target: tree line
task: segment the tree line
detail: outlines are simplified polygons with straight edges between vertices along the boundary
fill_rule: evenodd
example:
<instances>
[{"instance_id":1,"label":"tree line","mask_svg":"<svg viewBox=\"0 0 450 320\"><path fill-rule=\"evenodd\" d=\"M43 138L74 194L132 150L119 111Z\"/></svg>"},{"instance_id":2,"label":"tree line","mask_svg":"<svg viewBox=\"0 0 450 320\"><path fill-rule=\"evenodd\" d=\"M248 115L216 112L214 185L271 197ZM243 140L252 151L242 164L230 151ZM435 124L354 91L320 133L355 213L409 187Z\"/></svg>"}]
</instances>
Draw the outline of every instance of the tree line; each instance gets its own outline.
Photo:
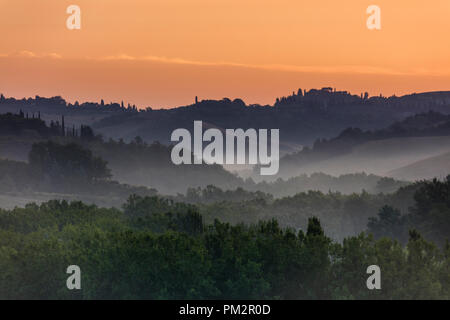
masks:
<instances>
[{"instance_id":1,"label":"tree line","mask_svg":"<svg viewBox=\"0 0 450 320\"><path fill-rule=\"evenodd\" d=\"M274 219L248 224L229 224L216 220L207 224L196 206L157 197L144 197L132 195L120 210L101 208L80 202L50 201L40 205L30 204L23 208L0 211L0 298L5 299L450 299L450 246L447 240L442 246L436 245L415 229L409 229L407 242L403 244L390 237L377 238L368 233L347 237L341 242L334 241L326 235L318 218L310 217L305 229L284 228ZM366 267L376 264L381 268L381 290L368 290L366 286ZM81 269L81 290L67 290L66 285L66 267L77 264ZM429 196L439 198L439 188L431 188Z\"/></svg>"}]
</instances>

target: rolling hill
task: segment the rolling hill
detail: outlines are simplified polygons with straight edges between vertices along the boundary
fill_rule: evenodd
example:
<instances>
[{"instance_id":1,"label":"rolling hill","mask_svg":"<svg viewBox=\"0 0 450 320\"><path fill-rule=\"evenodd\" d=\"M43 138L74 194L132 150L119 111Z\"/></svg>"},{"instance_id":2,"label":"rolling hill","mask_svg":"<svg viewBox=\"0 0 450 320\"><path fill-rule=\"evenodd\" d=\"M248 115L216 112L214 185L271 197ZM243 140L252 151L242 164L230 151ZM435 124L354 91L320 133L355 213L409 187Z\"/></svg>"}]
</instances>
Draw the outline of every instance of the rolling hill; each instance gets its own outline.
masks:
<instances>
[{"instance_id":1,"label":"rolling hill","mask_svg":"<svg viewBox=\"0 0 450 320\"><path fill-rule=\"evenodd\" d=\"M404 179L417 179L415 180L430 179L436 177L441 179L446 177L450 172L450 152L448 152L437 156L433 156L413 163L403 167L388 172L388 175L395 178Z\"/></svg>"}]
</instances>

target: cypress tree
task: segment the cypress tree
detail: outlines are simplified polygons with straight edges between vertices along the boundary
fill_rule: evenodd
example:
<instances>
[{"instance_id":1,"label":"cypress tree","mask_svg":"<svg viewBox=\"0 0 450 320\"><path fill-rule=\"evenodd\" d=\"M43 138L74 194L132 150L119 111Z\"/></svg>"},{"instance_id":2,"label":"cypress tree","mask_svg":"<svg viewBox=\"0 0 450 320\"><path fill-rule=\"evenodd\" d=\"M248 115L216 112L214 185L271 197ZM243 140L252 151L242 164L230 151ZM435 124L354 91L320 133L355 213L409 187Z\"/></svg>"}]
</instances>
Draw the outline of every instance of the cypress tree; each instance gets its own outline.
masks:
<instances>
[{"instance_id":1,"label":"cypress tree","mask_svg":"<svg viewBox=\"0 0 450 320\"><path fill-rule=\"evenodd\" d=\"M65 123L64 116L62 116L62 136L65 136Z\"/></svg>"}]
</instances>

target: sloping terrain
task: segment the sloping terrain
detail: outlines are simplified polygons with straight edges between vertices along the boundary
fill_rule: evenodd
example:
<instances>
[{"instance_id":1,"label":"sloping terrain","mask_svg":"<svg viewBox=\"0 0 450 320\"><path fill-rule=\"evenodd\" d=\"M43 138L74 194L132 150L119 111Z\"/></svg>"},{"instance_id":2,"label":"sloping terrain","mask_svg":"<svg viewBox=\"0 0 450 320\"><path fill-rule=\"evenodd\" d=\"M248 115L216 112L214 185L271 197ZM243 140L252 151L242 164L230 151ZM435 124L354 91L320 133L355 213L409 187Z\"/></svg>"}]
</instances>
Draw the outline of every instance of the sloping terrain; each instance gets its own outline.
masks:
<instances>
[{"instance_id":1,"label":"sloping terrain","mask_svg":"<svg viewBox=\"0 0 450 320\"><path fill-rule=\"evenodd\" d=\"M443 154L425 159L397 169L388 172L389 176L396 178L406 179L414 179L416 180L436 178L445 178L450 172L450 152L448 152Z\"/></svg>"},{"instance_id":2,"label":"sloping terrain","mask_svg":"<svg viewBox=\"0 0 450 320\"><path fill-rule=\"evenodd\" d=\"M450 151L450 136L444 136L442 137L424 137L402 138L396 138L372 141L354 147L351 152L322 161L305 165L300 168L295 172L291 172L292 175L309 174L316 172L321 172L334 175L338 175L357 172L363 172L385 176L390 176L394 174L393 170L420 162L430 158L439 156ZM407 180L415 180L417 176L412 167L407 170L399 171L395 177Z\"/></svg>"}]
</instances>

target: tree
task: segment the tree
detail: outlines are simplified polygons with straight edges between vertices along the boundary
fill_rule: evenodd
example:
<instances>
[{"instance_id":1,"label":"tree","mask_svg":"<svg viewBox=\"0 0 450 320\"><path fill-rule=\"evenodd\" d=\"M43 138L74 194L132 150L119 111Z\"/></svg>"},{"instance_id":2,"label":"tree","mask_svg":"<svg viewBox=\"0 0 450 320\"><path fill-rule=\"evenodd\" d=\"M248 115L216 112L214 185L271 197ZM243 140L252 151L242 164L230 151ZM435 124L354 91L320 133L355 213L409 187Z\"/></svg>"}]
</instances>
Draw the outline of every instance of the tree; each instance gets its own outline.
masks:
<instances>
[{"instance_id":1,"label":"tree","mask_svg":"<svg viewBox=\"0 0 450 320\"><path fill-rule=\"evenodd\" d=\"M95 181L110 179L111 175L111 171L107 166L107 162L99 157L95 157L89 149L86 149L79 145L74 143L64 145L50 141L46 142L38 143L33 144L32 148L29 154L29 163L32 168L44 176L50 178L51 182L60 185L65 185L76 182L81 183L91 183Z\"/></svg>"},{"instance_id":2,"label":"tree","mask_svg":"<svg viewBox=\"0 0 450 320\"><path fill-rule=\"evenodd\" d=\"M419 190L418 189L414 196L415 204L411 209L411 218L413 226L421 232L427 240L431 240L440 245L444 245L446 239L449 239L450 231L450 175L443 181L441 181L436 179L424 182Z\"/></svg>"},{"instance_id":3,"label":"tree","mask_svg":"<svg viewBox=\"0 0 450 320\"><path fill-rule=\"evenodd\" d=\"M407 227L405 218L403 218L399 210L387 205L385 205L379 210L378 214L378 218L374 217L369 217L368 227L368 231L373 234L376 239L383 237L388 237L394 239L398 239L403 243L407 241L407 236L406 231Z\"/></svg>"},{"instance_id":4,"label":"tree","mask_svg":"<svg viewBox=\"0 0 450 320\"><path fill-rule=\"evenodd\" d=\"M90 126L82 125L81 124L80 131L80 137L81 139L89 141L94 139L94 133L91 127Z\"/></svg>"}]
</instances>

